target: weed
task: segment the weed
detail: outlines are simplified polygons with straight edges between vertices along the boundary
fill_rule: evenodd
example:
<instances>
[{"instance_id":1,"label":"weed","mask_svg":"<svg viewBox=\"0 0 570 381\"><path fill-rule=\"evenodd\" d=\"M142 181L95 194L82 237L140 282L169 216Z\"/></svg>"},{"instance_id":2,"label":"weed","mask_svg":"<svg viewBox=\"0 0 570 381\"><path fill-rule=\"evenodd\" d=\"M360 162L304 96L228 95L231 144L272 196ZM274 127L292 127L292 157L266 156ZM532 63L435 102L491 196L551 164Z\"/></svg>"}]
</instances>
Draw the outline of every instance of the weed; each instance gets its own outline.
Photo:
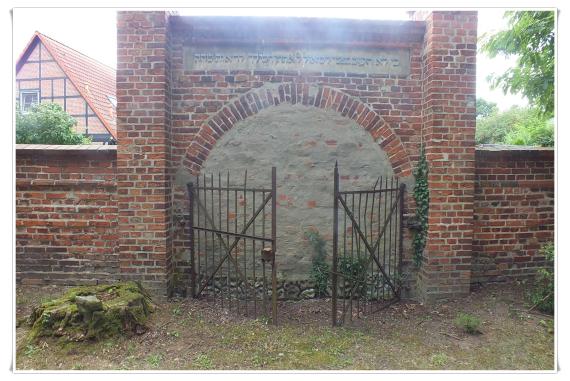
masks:
<instances>
[{"instance_id":1,"label":"weed","mask_svg":"<svg viewBox=\"0 0 570 381\"><path fill-rule=\"evenodd\" d=\"M170 331L172 332L167 332L167 336L169 336L177 338L180 336L180 333L176 331Z\"/></svg>"},{"instance_id":2,"label":"weed","mask_svg":"<svg viewBox=\"0 0 570 381\"><path fill-rule=\"evenodd\" d=\"M548 243L541 249L541 253L544 255L547 262L545 268L539 270L536 276L534 287L530 294L530 303L532 304L532 308L536 308L545 313L554 314L554 268L553 264L554 258L554 243Z\"/></svg>"},{"instance_id":3,"label":"weed","mask_svg":"<svg viewBox=\"0 0 570 381\"><path fill-rule=\"evenodd\" d=\"M367 284L366 283L367 269L368 259L364 256L359 256L351 257L345 256L340 258L339 265L339 271L347 282L348 290L352 290L352 296L362 297L366 295ZM345 295L346 298L349 295Z\"/></svg>"},{"instance_id":4,"label":"weed","mask_svg":"<svg viewBox=\"0 0 570 381\"><path fill-rule=\"evenodd\" d=\"M432 356L430 360L431 364L436 367L441 367L445 366L448 360L448 358L446 354L444 353L437 353L433 355Z\"/></svg>"},{"instance_id":5,"label":"weed","mask_svg":"<svg viewBox=\"0 0 570 381\"><path fill-rule=\"evenodd\" d=\"M330 267L326 259L327 253L325 247L326 243L320 235L318 231L306 231L305 236L312 246L315 253L312 262L311 275L310 273L311 278L314 283L316 297L323 297L327 296L328 283L329 281Z\"/></svg>"},{"instance_id":6,"label":"weed","mask_svg":"<svg viewBox=\"0 0 570 381\"><path fill-rule=\"evenodd\" d=\"M83 370L83 365L81 364L74 364L71 369L74 370Z\"/></svg>"},{"instance_id":7,"label":"weed","mask_svg":"<svg viewBox=\"0 0 570 381\"><path fill-rule=\"evenodd\" d=\"M179 316L183 313L182 312L179 306L176 306L176 307L172 309L172 311L173 315L178 316Z\"/></svg>"},{"instance_id":8,"label":"weed","mask_svg":"<svg viewBox=\"0 0 570 381\"><path fill-rule=\"evenodd\" d=\"M465 313L459 313L455 320L455 325L459 328L463 329L463 331L469 334L474 334L479 332L479 327L481 323L481 319L475 316Z\"/></svg>"},{"instance_id":9,"label":"weed","mask_svg":"<svg viewBox=\"0 0 570 381\"><path fill-rule=\"evenodd\" d=\"M30 357L36 354L39 350L40 349L36 346L32 344L30 344L25 347L24 354L29 357Z\"/></svg>"},{"instance_id":10,"label":"weed","mask_svg":"<svg viewBox=\"0 0 570 381\"><path fill-rule=\"evenodd\" d=\"M213 368L213 364L211 359L206 355L204 354L200 354L202 355L198 355L194 361L194 363L198 368L203 369L211 369Z\"/></svg>"},{"instance_id":11,"label":"weed","mask_svg":"<svg viewBox=\"0 0 570 381\"><path fill-rule=\"evenodd\" d=\"M156 368L158 368L163 359L163 356L160 354L155 354L147 357L147 361L151 367Z\"/></svg>"},{"instance_id":12,"label":"weed","mask_svg":"<svg viewBox=\"0 0 570 381\"><path fill-rule=\"evenodd\" d=\"M543 326L547 331L549 334L553 334L554 332L554 321L549 319L550 320L541 320L539 321L539 325Z\"/></svg>"}]
</instances>

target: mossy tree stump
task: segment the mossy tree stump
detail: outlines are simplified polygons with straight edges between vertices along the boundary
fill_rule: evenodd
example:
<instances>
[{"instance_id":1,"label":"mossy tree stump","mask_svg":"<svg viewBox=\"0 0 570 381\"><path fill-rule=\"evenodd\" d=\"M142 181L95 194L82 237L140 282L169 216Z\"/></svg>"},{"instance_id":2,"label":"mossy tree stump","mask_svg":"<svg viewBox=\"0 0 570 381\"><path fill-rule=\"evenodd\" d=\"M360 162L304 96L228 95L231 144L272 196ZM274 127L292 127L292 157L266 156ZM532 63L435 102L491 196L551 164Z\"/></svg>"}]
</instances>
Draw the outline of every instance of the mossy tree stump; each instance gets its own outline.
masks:
<instances>
[{"instance_id":1,"label":"mossy tree stump","mask_svg":"<svg viewBox=\"0 0 570 381\"><path fill-rule=\"evenodd\" d=\"M146 331L146 322L149 315L155 308L149 296L139 283L132 282L102 285L75 287L66 292L62 297L46 302L35 308L28 319L28 323L32 326L27 339L30 343L40 337L52 336L63 337L73 341L96 339L122 333L141 333Z\"/></svg>"}]
</instances>

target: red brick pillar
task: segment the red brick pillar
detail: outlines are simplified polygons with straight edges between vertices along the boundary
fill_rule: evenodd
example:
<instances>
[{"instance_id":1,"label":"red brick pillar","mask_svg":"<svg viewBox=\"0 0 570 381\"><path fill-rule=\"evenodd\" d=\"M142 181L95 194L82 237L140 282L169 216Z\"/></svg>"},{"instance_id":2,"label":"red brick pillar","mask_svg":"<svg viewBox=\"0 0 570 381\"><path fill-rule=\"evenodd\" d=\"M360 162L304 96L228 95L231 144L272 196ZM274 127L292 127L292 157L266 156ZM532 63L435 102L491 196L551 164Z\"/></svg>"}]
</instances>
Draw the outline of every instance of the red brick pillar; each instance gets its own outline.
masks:
<instances>
[{"instance_id":1,"label":"red brick pillar","mask_svg":"<svg viewBox=\"0 0 570 381\"><path fill-rule=\"evenodd\" d=\"M169 174L170 130L168 34L167 27L168 15L162 11L118 11L117 32L117 127L118 140L117 161L120 269L122 278L140 281L156 295L166 295L170 288L171 263L172 209L171 182Z\"/></svg>"},{"instance_id":2,"label":"red brick pillar","mask_svg":"<svg viewBox=\"0 0 570 381\"><path fill-rule=\"evenodd\" d=\"M429 168L428 186L430 194L428 239L419 278L420 291L425 301L468 294L470 285L473 230L473 218L475 155L476 48L477 34L477 12L436 11L427 15L423 55L423 136Z\"/></svg>"}]
</instances>

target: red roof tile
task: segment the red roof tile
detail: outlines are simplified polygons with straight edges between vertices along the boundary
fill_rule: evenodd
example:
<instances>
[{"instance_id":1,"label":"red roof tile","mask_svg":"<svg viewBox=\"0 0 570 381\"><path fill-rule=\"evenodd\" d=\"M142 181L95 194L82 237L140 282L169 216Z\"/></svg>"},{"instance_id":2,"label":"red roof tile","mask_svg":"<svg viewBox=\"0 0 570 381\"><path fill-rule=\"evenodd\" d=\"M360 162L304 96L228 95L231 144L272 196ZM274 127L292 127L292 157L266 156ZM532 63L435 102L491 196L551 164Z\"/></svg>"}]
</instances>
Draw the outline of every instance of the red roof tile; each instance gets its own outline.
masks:
<instances>
[{"instance_id":1,"label":"red roof tile","mask_svg":"<svg viewBox=\"0 0 570 381\"><path fill-rule=\"evenodd\" d=\"M38 32L35 32L34 36L20 57L17 63L17 70L22 64L20 61L27 56L26 52L35 46L35 40L38 39L42 42L58 64L94 112L99 118L109 132L115 139L117 138L116 127L116 112L108 96L116 97L116 70L97 61L57 41Z\"/></svg>"}]
</instances>

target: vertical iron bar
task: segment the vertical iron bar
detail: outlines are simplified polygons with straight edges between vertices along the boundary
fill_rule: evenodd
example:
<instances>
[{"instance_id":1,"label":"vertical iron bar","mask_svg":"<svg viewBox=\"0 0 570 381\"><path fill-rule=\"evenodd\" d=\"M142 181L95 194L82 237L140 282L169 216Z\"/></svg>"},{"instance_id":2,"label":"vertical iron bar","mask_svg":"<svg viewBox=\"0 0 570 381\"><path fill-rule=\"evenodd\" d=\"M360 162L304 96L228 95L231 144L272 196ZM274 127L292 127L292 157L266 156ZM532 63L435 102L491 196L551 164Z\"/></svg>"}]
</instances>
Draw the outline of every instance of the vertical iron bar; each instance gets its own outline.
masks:
<instances>
[{"instance_id":1,"label":"vertical iron bar","mask_svg":"<svg viewBox=\"0 0 570 381\"><path fill-rule=\"evenodd\" d=\"M385 233L382 238L383 242L382 261L383 267L385 271L386 263L386 238ZM387 198L388 200L387 194L385 194L384 201L384 217L383 222L384 220L383 230L384 229L386 221L387 213ZM383 279L382 290L382 296L383 302L385 299L385 289L386 279ZM388 187L388 178L385 178L385 191Z\"/></svg>"},{"instance_id":2,"label":"vertical iron bar","mask_svg":"<svg viewBox=\"0 0 570 381\"><path fill-rule=\"evenodd\" d=\"M218 219L218 227L220 230L223 228L222 221L222 206L221 208L222 203L221 186L222 188L221 181L221 172L218 171L218 204L219 208ZM219 287L220 285L220 297L221 307L224 308L224 299L222 289L223 291L223 278L224 277L220 276ZM223 269L220 269L220 275L224 274L223 273ZM228 242L227 238L225 242Z\"/></svg>"},{"instance_id":3,"label":"vertical iron bar","mask_svg":"<svg viewBox=\"0 0 570 381\"><path fill-rule=\"evenodd\" d=\"M356 274L356 278L354 278L353 289L356 293L357 301L356 299L357 319L360 312L361 304L360 306L361 298L359 287L359 280L358 278L360 274ZM362 224L361 222L362 208L362 193L359 193L358 212L358 224L359 228ZM358 234L359 239L358 242L359 242L356 262L357 266L354 266L354 261L353 264L354 268L358 271L358 267L361 256L361 242L362 238ZM366 218L364 215L364 220L366 224Z\"/></svg>"},{"instance_id":4,"label":"vertical iron bar","mask_svg":"<svg viewBox=\"0 0 570 381\"><path fill-rule=\"evenodd\" d=\"M276 197L276 167L272 167L272 195L271 199L272 217L272 230L271 228L272 250L273 255L272 258L272 322L275 326L277 323L277 291L276 268Z\"/></svg>"},{"instance_id":5,"label":"vertical iron bar","mask_svg":"<svg viewBox=\"0 0 570 381\"><path fill-rule=\"evenodd\" d=\"M338 164L336 161L334 169L334 179L333 202L333 249L332 247L333 252L332 285L332 325L335 326L337 325L337 292L338 280L337 276L338 258L338 208L339 186L339 179Z\"/></svg>"},{"instance_id":6,"label":"vertical iron bar","mask_svg":"<svg viewBox=\"0 0 570 381\"><path fill-rule=\"evenodd\" d=\"M379 236L381 229L381 212L382 194L381 189L382 191L383 178L381 175L379 183L379 188L380 192L378 194L379 198L378 203L378 213L377 217L378 221L377 225L378 227L378 231L377 235ZM380 256L380 243L378 243L377 248L377 250L375 254L379 264ZM379 282L378 280L376 287L376 298L378 302L380 295ZM379 272L378 277L382 276L379 270L381 269L377 268L378 272ZM377 236L376 239L378 238Z\"/></svg>"},{"instance_id":7,"label":"vertical iron bar","mask_svg":"<svg viewBox=\"0 0 570 381\"><path fill-rule=\"evenodd\" d=\"M256 249L256 241L255 239L252 241L253 265L253 288L252 286L253 292L254 314L254 318L257 318L257 289L256 284L257 286L256 269L256 259L255 255ZM252 216L255 212L256 204L256 198L255 196L256 192L254 189L252 192ZM252 233L254 237L256 236L256 221L254 221L252 228Z\"/></svg>"},{"instance_id":8,"label":"vertical iron bar","mask_svg":"<svg viewBox=\"0 0 570 381\"><path fill-rule=\"evenodd\" d=\"M350 287L349 304L350 311L349 314L349 319L352 323L353 300L353 293L354 289L353 284L353 280L351 274L344 274L344 277L350 276L349 283ZM352 241L354 242L355 235L357 239L356 246L357 254L358 256L359 244L359 238L355 231L355 220L352 223ZM351 210L355 218L355 196L353 192L352 197L352 203ZM351 248L351 252L350 263L354 263L354 244ZM345 299L346 297L346 289L345 291Z\"/></svg>"},{"instance_id":9,"label":"vertical iron bar","mask_svg":"<svg viewBox=\"0 0 570 381\"><path fill-rule=\"evenodd\" d=\"M234 209L235 213L234 226L234 233L238 234L238 196L237 185L236 183L236 188L234 191ZM239 301L240 296L239 296L237 284L238 280L237 278L238 274L234 274L235 279L234 284L236 300L236 310L239 315L240 313L240 299ZM236 258L236 264L237 262L238 245L235 246ZM237 269L237 264L236 267Z\"/></svg>"},{"instance_id":10,"label":"vertical iron bar","mask_svg":"<svg viewBox=\"0 0 570 381\"><path fill-rule=\"evenodd\" d=\"M343 206L344 223L343 236L343 256L346 255L347 249L346 239L347 233L347 215L346 211ZM343 299L342 297L343 303L343 325L344 323L344 312L346 309L346 298L344 297L344 293L346 289L346 277L343 277ZM346 198L346 193L344 196L345 206L347 201Z\"/></svg>"},{"instance_id":11,"label":"vertical iron bar","mask_svg":"<svg viewBox=\"0 0 570 381\"><path fill-rule=\"evenodd\" d=\"M243 283L244 281L243 288L244 292L245 315L248 316L248 298L247 275L247 240L245 237L243 240L243 246L244 268L244 278ZM247 168L245 171L243 189L244 187L243 196L243 226L242 230L244 229L247 223L246 217L247 197L247 193L246 189L247 185Z\"/></svg>"},{"instance_id":12,"label":"vertical iron bar","mask_svg":"<svg viewBox=\"0 0 570 381\"><path fill-rule=\"evenodd\" d=\"M403 238L404 224L403 220L404 206L404 198L406 186L403 182L400 186L400 209L399 211L400 221L399 244L399 257L398 272L401 276L402 269L403 253ZM398 297L402 296L401 295L401 283L398 287Z\"/></svg>"},{"instance_id":13,"label":"vertical iron bar","mask_svg":"<svg viewBox=\"0 0 570 381\"><path fill-rule=\"evenodd\" d=\"M262 261L263 269L262 268L263 276L263 307L264 314L267 318L268 317L267 308L267 287L266 276L265 261ZM266 205L264 205L262 213L262 235L265 239L266 237ZM265 196L265 192L262 192L262 200L265 200L266 194ZM265 248L265 241L263 244L263 248Z\"/></svg>"},{"instance_id":14,"label":"vertical iron bar","mask_svg":"<svg viewBox=\"0 0 570 381\"><path fill-rule=\"evenodd\" d=\"M211 173L210 177L211 191L210 189L211 203L211 215L212 223L215 223L215 213L214 190L214 180L213 173ZM211 262L214 266L216 262L216 236L212 231L212 260ZM213 274L211 287L212 299L214 306L216 301L215 284L215 274ZM219 244L221 250L221 243L220 245Z\"/></svg>"},{"instance_id":15,"label":"vertical iron bar","mask_svg":"<svg viewBox=\"0 0 570 381\"><path fill-rule=\"evenodd\" d=\"M369 228L371 231L371 227L367 227L367 218L368 206L369 192L366 192L365 204L364 209L364 214L363 218L364 222L364 228L365 232L364 235L367 241L369 239L368 230ZM365 311L367 304L368 300L367 293L366 278L368 269L363 269L364 281L365 282L363 286L364 288L364 292L365 292L364 296L360 295L360 297L363 297L363 310ZM365 257L371 256L370 255L370 254L366 253ZM374 194L373 192L372 195ZM368 261L371 262L373 261Z\"/></svg>"},{"instance_id":16,"label":"vertical iron bar","mask_svg":"<svg viewBox=\"0 0 570 381\"><path fill-rule=\"evenodd\" d=\"M206 231L204 234L204 278L207 283L209 277L208 270L208 257L210 249L208 247L208 234ZM207 189L206 191L207 185L206 175L204 172L203 177L203 192L204 198L203 196L204 206L204 224L203 226L207 227L207 216L208 212L207 205ZM204 288L206 295L206 300L208 300L209 293L207 288L208 284L206 283Z\"/></svg>"},{"instance_id":17,"label":"vertical iron bar","mask_svg":"<svg viewBox=\"0 0 570 381\"><path fill-rule=\"evenodd\" d=\"M201 265L200 252L201 254L201 233L198 229L197 234L198 239L197 240L198 248L197 265L196 270L198 283L201 285L202 280L200 267ZM199 174L196 178L196 190L195 194L196 198L196 206L200 200L200 178ZM196 210L197 211L196 220L198 226L201 226L200 211L200 207L197 207ZM195 295L198 297L200 295Z\"/></svg>"},{"instance_id":18,"label":"vertical iron bar","mask_svg":"<svg viewBox=\"0 0 570 381\"><path fill-rule=\"evenodd\" d=\"M191 290L191 294L192 298L196 298L196 271L195 267L194 230L193 222L194 216L194 211L193 207L194 199L194 185L191 181L187 185L189 201L189 232L190 250L191 272L190 286Z\"/></svg>"},{"instance_id":19,"label":"vertical iron bar","mask_svg":"<svg viewBox=\"0 0 570 381\"><path fill-rule=\"evenodd\" d=\"M396 178L395 187L396 190L394 192L396 196L394 202L397 204L395 212L393 213L394 217L394 252L393 257L394 255L392 278L392 283L395 284L398 276L397 272L398 268L398 232L399 222L398 218L399 202L399 180L400 179ZM394 295L395 298L398 295Z\"/></svg>"},{"instance_id":20,"label":"vertical iron bar","mask_svg":"<svg viewBox=\"0 0 570 381\"><path fill-rule=\"evenodd\" d=\"M231 290L230 285L231 281L230 266L230 261L227 261L227 272L225 290L227 295L223 297L227 297L229 310L231 311L232 305ZM229 234L230 230L230 224L229 220L230 212L230 193L229 189L226 189L226 230ZM230 188L230 175L228 170L226 178L226 188ZM226 239L229 243L229 235L230 234L226 235Z\"/></svg>"},{"instance_id":21,"label":"vertical iron bar","mask_svg":"<svg viewBox=\"0 0 570 381\"><path fill-rule=\"evenodd\" d=\"M392 222L393 218L391 217L389 222L388 231L388 271L386 271L391 282L394 278L392 270ZM390 180L390 210L392 209L392 205L394 205L394 190L393 192L394 186L394 180L393 176ZM390 296L393 297L394 295Z\"/></svg>"}]
</instances>

